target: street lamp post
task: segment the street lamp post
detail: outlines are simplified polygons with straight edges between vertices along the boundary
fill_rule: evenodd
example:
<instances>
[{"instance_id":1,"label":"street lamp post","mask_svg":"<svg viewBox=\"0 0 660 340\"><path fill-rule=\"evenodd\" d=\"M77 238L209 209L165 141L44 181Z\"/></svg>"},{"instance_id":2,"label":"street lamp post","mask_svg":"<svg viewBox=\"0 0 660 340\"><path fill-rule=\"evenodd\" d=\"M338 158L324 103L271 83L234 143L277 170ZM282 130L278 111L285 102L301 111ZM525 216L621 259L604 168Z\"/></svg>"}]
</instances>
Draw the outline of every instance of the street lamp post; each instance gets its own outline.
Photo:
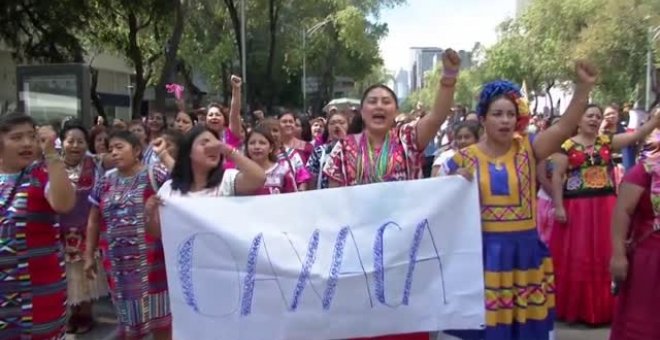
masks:
<instances>
[{"instance_id":1,"label":"street lamp post","mask_svg":"<svg viewBox=\"0 0 660 340\"><path fill-rule=\"evenodd\" d=\"M651 103L652 85L653 76L652 75L654 71L654 64L653 45L660 37L660 26L656 27L649 28L648 37L649 35L649 45L647 53L647 59L646 82L646 86L645 107L647 111L651 109L650 107Z\"/></svg>"},{"instance_id":2,"label":"street lamp post","mask_svg":"<svg viewBox=\"0 0 660 340\"><path fill-rule=\"evenodd\" d=\"M307 82L306 63L307 41L307 37L313 34L326 25L334 20L334 18L330 16L324 20L316 24L308 29L303 28L302 31L302 78L301 83L303 98L303 110L306 111L307 109Z\"/></svg>"},{"instance_id":3,"label":"street lamp post","mask_svg":"<svg viewBox=\"0 0 660 340\"><path fill-rule=\"evenodd\" d=\"M133 107L134 106L133 99L133 89L135 87L131 84L127 85L127 86L129 101L129 120L132 120L133 118Z\"/></svg>"},{"instance_id":4,"label":"street lamp post","mask_svg":"<svg viewBox=\"0 0 660 340\"><path fill-rule=\"evenodd\" d=\"M241 33L241 69L243 89L242 90L242 107L245 113L247 110L247 81L246 58L246 0L241 0Z\"/></svg>"}]
</instances>

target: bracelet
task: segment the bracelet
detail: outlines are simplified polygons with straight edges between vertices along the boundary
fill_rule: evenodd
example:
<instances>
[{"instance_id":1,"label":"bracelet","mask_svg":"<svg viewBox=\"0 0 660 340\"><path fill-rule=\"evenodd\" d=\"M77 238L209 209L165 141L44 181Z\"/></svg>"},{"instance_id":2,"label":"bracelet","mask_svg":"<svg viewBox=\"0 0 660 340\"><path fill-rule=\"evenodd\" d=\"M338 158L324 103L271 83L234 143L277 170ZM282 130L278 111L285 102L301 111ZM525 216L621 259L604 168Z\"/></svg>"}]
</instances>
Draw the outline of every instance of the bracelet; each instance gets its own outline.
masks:
<instances>
[{"instance_id":1,"label":"bracelet","mask_svg":"<svg viewBox=\"0 0 660 340\"><path fill-rule=\"evenodd\" d=\"M458 70L448 71L450 70L443 69L442 76L442 78L451 78L456 79L458 76L460 71Z\"/></svg>"}]
</instances>

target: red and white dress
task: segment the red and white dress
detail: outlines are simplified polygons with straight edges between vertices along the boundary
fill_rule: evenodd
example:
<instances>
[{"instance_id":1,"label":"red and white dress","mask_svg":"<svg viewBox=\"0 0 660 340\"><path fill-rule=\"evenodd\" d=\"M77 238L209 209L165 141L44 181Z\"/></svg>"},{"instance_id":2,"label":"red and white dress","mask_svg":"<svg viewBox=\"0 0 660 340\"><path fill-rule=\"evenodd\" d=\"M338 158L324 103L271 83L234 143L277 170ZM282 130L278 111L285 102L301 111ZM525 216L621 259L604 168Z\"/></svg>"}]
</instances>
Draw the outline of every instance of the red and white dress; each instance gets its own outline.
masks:
<instances>
[{"instance_id":1,"label":"red and white dress","mask_svg":"<svg viewBox=\"0 0 660 340\"><path fill-rule=\"evenodd\" d=\"M295 176L286 162L278 162L265 172L266 174L266 180L264 186L255 194L260 195L265 195L287 193L297 192L296 181Z\"/></svg>"},{"instance_id":2,"label":"red and white dress","mask_svg":"<svg viewBox=\"0 0 660 340\"><path fill-rule=\"evenodd\" d=\"M387 171L382 177L382 181L399 181L417 179L422 177L421 169L424 149L417 148L417 120L393 129L388 133L391 146L388 161ZM339 183L343 186L351 186L371 183L360 176L358 169L364 146L363 134L349 135L343 140L337 143L331 152L323 170L329 179ZM429 332L409 334L387 335L369 339L388 340L429 340Z\"/></svg>"}]
</instances>

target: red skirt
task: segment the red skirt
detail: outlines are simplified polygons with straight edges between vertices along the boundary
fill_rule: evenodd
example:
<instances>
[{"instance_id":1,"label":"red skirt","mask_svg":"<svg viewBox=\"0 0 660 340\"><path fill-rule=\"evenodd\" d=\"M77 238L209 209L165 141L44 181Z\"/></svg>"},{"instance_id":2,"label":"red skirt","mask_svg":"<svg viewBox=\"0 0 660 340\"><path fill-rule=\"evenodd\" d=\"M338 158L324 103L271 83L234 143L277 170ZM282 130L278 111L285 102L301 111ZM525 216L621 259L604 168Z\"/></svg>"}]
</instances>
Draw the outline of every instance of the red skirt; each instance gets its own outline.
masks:
<instances>
[{"instance_id":1,"label":"red skirt","mask_svg":"<svg viewBox=\"0 0 660 340\"><path fill-rule=\"evenodd\" d=\"M609 272L609 264L611 256L611 219L616 199L615 195L581 198L571 198L563 200L568 222L564 224L556 222L553 228L550 241L550 248L555 270L556 304L556 311L557 319L568 322L581 322L591 325L599 325L611 323L614 306L614 299L611 293L611 276Z\"/></svg>"},{"instance_id":2,"label":"red skirt","mask_svg":"<svg viewBox=\"0 0 660 340\"><path fill-rule=\"evenodd\" d=\"M660 237L655 236L639 243L628 257L629 265L627 278L620 288L620 294L617 300L613 324L611 330L610 340L655 340L660 339L660 324L658 316L658 306L660 306L660 259Z\"/></svg>"},{"instance_id":3,"label":"red skirt","mask_svg":"<svg viewBox=\"0 0 660 340\"><path fill-rule=\"evenodd\" d=\"M370 338L352 339L355 340L427 340L431 339L429 333L424 332L426 333L416 333L396 335L390 335Z\"/></svg>"}]
</instances>

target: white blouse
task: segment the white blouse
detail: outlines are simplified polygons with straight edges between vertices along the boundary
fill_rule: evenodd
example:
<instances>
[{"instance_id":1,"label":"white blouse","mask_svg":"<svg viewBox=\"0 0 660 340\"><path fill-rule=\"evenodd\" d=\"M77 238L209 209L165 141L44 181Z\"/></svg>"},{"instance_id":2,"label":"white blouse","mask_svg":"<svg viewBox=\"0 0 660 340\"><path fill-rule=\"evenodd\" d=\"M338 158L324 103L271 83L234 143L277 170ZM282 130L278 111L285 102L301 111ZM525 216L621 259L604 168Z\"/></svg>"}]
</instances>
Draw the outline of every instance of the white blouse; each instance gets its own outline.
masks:
<instances>
[{"instance_id":1,"label":"white blouse","mask_svg":"<svg viewBox=\"0 0 660 340\"><path fill-rule=\"evenodd\" d=\"M188 192L185 197L208 197L235 196L235 180L238 174L238 170L234 169L227 169L224 173L221 183L217 186L213 188L209 188L195 192ZM184 197L178 190L173 190L171 186L173 180L169 179L164 183L158 192L159 197Z\"/></svg>"}]
</instances>

